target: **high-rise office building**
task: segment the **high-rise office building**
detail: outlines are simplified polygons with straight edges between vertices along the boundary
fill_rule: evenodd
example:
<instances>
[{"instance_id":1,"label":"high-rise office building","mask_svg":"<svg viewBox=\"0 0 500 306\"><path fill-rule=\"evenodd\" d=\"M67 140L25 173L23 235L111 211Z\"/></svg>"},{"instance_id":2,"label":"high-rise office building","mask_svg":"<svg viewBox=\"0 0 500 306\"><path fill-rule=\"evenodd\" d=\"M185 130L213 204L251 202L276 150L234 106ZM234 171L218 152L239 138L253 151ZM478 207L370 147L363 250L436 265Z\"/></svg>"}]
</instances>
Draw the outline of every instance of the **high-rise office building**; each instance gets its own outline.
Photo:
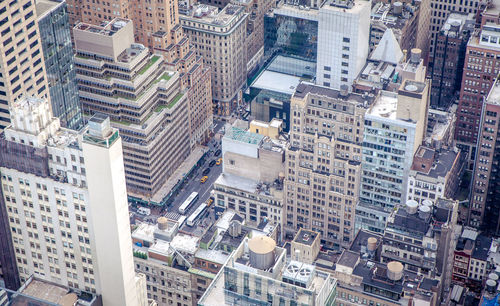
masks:
<instances>
[{"instance_id":1,"label":"high-rise office building","mask_svg":"<svg viewBox=\"0 0 500 306\"><path fill-rule=\"evenodd\" d=\"M471 13L475 15L478 11L480 0L460 0L456 1L442 0L430 0L421 2L430 2L429 31L429 37L430 41L429 50L429 67L433 67L433 58L439 34L450 13L455 12L470 14ZM429 72L433 71L429 68Z\"/></svg>"},{"instance_id":2,"label":"high-rise office building","mask_svg":"<svg viewBox=\"0 0 500 306\"><path fill-rule=\"evenodd\" d=\"M458 109L457 114L455 133L455 139L459 148L468 154L468 158L469 169L473 169L473 163L477 154L476 142L478 141L479 129L482 107L484 98L488 93L500 70L500 19L498 15L498 8L493 4L482 13L482 19L481 28L475 31L469 40L466 51Z\"/></svg>"},{"instance_id":3,"label":"high-rise office building","mask_svg":"<svg viewBox=\"0 0 500 306\"><path fill-rule=\"evenodd\" d=\"M363 139L363 120L367 106L373 102L373 98L359 94L342 92L321 86L302 84L298 86L292 99L291 110L290 146L286 154L284 221L284 229L288 237L293 237L297 229L302 228L312 230L321 234L321 242L330 247L346 246L351 243L355 233L354 228L355 207L358 201L361 167L361 146Z\"/></svg>"},{"instance_id":4,"label":"high-rise office building","mask_svg":"<svg viewBox=\"0 0 500 306\"><path fill-rule=\"evenodd\" d=\"M145 305L145 279L135 276L132 254L130 235L121 141L118 131L109 127L109 119L97 117L91 119L88 131L77 132L60 127L59 119L51 116L48 101L32 97L24 97L11 105L11 125L5 130L1 139L0 164L4 208L7 212L9 225L19 276L23 283L32 275L80 291L101 294L104 305ZM144 286L143 295L139 294L136 287L140 292L141 282Z\"/></svg>"},{"instance_id":5,"label":"high-rise office building","mask_svg":"<svg viewBox=\"0 0 500 306\"><path fill-rule=\"evenodd\" d=\"M220 10L216 7L203 4L197 5L186 11L179 18L184 31L192 43L197 54L203 58L205 64L211 68L212 96L214 103L214 112L219 115L228 116L238 105L242 97L241 89L246 84L247 68L247 49L245 44L247 33L246 24L247 14L242 6L230 4Z\"/></svg>"},{"instance_id":6,"label":"high-rise office building","mask_svg":"<svg viewBox=\"0 0 500 306\"><path fill-rule=\"evenodd\" d=\"M284 1L265 18L265 59L277 55L282 55L284 60L280 63L284 69L292 70L297 69L297 60L311 62L307 67L306 71L295 71L293 75L313 77L318 85L339 89L344 85L349 88L363 67L368 56L369 46L371 1L361 0L352 1L330 0L322 3L315 1Z\"/></svg>"},{"instance_id":7,"label":"high-rise office building","mask_svg":"<svg viewBox=\"0 0 500 306\"><path fill-rule=\"evenodd\" d=\"M500 208L500 177L498 165L500 158L500 131L499 127L500 117L500 85L497 80L493 86L483 105L479 127L479 137L477 143L477 153L472 180L469 213L469 225L476 227L480 227L496 235L500 232L500 216L499 212Z\"/></svg>"},{"instance_id":8,"label":"high-rise office building","mask_svg":"<svg viewBox=\"0 0 500 306\"><path fill-rule=\"evenodd\" d=\"M316 71L316 84L338 89L342 86L348 86L349 91L354 80L358 75L365 63L368 53L369 47L370 15L371 1L359 0L353 1L333 0L328 3L324 4L319 11L318 36L318 53Z\"/></svg>"},{"instance_id":9,"label":"high-rise office building","mask_svg":"<svg viewBox=\"0 0 500 306\"><path fill-rule=\"evenodd\" d=\"M383 232L388 215L396 207L406 201L407 182L414 155L423 139L426 128L426 120L428 105L428 84L411 80L405 80L397 92L391 92L381 91L373 104L365 115L361 181L359 203L356 208L356 229L366 229L377 232Z\"/></svg>"},{"instance_id":10,"label":"high-rise office building","mask_svg":"<svg viewBox=\"0 0 500 306\"><path fill-rule=\"evenodd\" d=\"M48 98L49 94L49 88L45 72L44 60L34 0L29 1L4 3L0 6L0 53L1 57L0 62L0 131L9 125L10 120L9 113L9 105L20 98L24 94L34 95L41 98Z\"/></svg>"},{"instance_id":11,"label":"high-rise office building","mask_svg":"<svg viewBox=\"0 0 500 306\"><path fill-rule=\"evenodd\" d=\"M101 27L115 18L131 19L133 23L134 41L145 45L152 52L163 56L163 64L170 70L179 72L181 88L186 90L186 95L189 105L189 125L188 129L191 136L191 146L206 141L210 132L212 124L212 98L210 78L210 69L203 65L203 61L190 47L190 41L183 32L179 22L178 5L177 0L167 1L155 1L145 4L135 0L121 0L113 3L100 1L86 4L79 0L67 0L71 26L81 22Z\"/></svg>"},{"instance_id":12,"label":"high-rise office building","mask_svg":"<svg viewBox=\"0 0 500 306\"><path fill-rule=\"evenodd\" d=\"M185 91L181 90L179 73L166 71L163 64L164 58L159 55L151 55L145 46L133 43L133 26L131 20L115 19L102 27L81 23L74 28L74 36L76 52L75 62L82 106L85 115L91 115L95 113L104 113L109 116L113 126L119 128L123 139L124 158L128 194L136 197L160 203L159 191L168 179L191 152L189 128L188 104Z\"/></svg>"},{"instance_id":13,"label":"high-rise office building","mask_svg":"<svg viewBox=\"0 0 500 306\"><path fill-rule=\"evenodd\" d=\"M62 126L76 130L82 128L84 123L82 117L73 58L73 50L71 42L71 29L67 12L67 5L65 1L60 2L53 0L40 0L36 2L36 8L45 64L53 115L59 118Z\"/></svg>"},{"instance_id":14,"label":"high-rise office building","mask_svg":"<svg viewBox=\"0 0 500 306\"><path fill-rule=\"evenodd\" d=\"M434 61L433 68L431 72L432 81L431 96L431 106L443 109L449 108L450 104L455 102L457 92L459 92L460 88L467 43L474 30L475 20L473 14L461 13L451 13L446 21L443 25L441 31L437 33L436 44L437 48L434 48L433 61Z\"/></svg>"}]
</instances>

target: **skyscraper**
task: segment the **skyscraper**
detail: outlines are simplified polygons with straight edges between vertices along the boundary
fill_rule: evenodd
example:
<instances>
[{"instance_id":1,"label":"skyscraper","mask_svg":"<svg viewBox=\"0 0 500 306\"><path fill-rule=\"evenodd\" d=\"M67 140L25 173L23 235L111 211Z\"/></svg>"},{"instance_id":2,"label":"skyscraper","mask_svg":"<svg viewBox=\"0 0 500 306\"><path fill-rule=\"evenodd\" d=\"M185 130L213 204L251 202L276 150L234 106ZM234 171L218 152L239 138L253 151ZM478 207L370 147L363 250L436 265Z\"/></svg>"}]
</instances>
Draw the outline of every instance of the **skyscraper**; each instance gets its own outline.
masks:
<instances>
[{"instance_id":1,"label":"skyscraper","mask_svg":"<svg viewBox=\"0 0 500 306\"><path fill-rule=\"evenodd\" d=\"M48 101L32 97L23 97L11 105L11 125L4 130L0 145L0 167L4 206L9 218L1 222L8 222L20 279L23 283L32 275L80 291L95 293L102 296L104 305L146 305L146 297L138 292L145 283L145 279L136 276L134 272L128 214L121 142L118 131L109 127L109 120L101 117L91 118L89 131L77 132L60 127L59 119L51 116Z\"/></svg>"},{"instance_id":2,"label":"skyscraper","mask_svg":"<svg viewBox=\"0 0 500 306\"><path fill-rule=\"evenodd\" d=\"M164 58L160 55L151 55L143 45L134 43L132 21L118 18L102 26L95 26L83 23L78 24L74 30L75 48L77 53L75 59L82 109L87 117L97 113L104 113L108 115L113 126L119 129L123 138L124 159L127 182L127 189L130 195L149 201L160 203L162 198L155 198L162 186L191 152L189 129L189 109L185 90L181 90L181 78L179 73L165 71Z\"/></svg>"},{"instance_id":3,"label":"skyscraper","mask_svg":"<svg viewBox=\"0 0 500 306\"><path fill-rule=\"evenodd\" d=\"M322 86L299 84L291 102L290 148L286 152L285 178L284 230L288 237L293 237L297 229L302 228L321 233L321 243L329 247L349 246L355 234L354 228L355 208L358 201L361 167L361 147L363 139L363 120L367 107L374 101L372 97L330 89Z\"/></svg>"},{"instance_id":4,"label":"skyscraper","mask_svg":"<svg viewBox=\"0 0 500 306\"><path fill-rule=\"evenodd\" d=\"M14 1L0 5L0 110L0 131L9 125L10 121L9 112L9 105L24 94L34 95L43 98L48 98L49 94L49 88L45 72L45 68L42 47L35 8L35 0L24 1L26 2Z\"/></svg>"},{"instance_id":5,"label":"skyscraper","mask_svg":"<svg viewBox=\"0 0 500 306\"><path fill-rule=\"evenodd\" d=\"M36 7L43 51L51 101L53 115L61 119L61 126L77 130L83 127L83 123L76 79L76 75L73 58L73 50L71 42L71 29L67 12L67 6L65 1L61 2L53 0L37 0Z\"/></svg>"},{"instance_id":6,"label":"skyscraper","mask_svg":"<svg viewBox=\"0 0 500 306\"><path fill-rule=\"evenodd\" d=\"M498 164L500 160L500 85L498 79L493 86L483 105L480 119L479 130L479 135L477 143L477 153L472 180L469 213L469 225L476 227L480 227L496 235L500 232L500 201L500 180Z\"/></svg>"},{"instance_id":7,"label":"skyscraper","mask_svg":"<svg viewBox=\"0 0 500 306\"><path fill-rule=\"evenodd\" d=\"M468 154L468 158L469 169L473 169L473 163L477 154L476 143L478 139L482 107L484 99L498 75L500 68L500 19L498 15L498 9L493 2L491 7L487 8L482 15L482 19L481 28L475 31L469 40L466 51L457 116L455 132L455 139L459 148Z\"/></svg>"},{"instance_id":8,"label":"skyscraper","mask_svg":"<svg viewBox=\"0 0 500 306\"><path fill-rule=\"evenodd\" d=\"M393 209L406 201L406 191L408 178L414 155L418 147L422 143L426 127L426 120L428 104L428 87L426 83L410 80L406 80L401 86L397 93L381 91L373 104L366 113L364 125L363 155L359 203L356 208L356 229L366 229L378 232L384 232L386 218Z\"/></svg>"}]
</instances>

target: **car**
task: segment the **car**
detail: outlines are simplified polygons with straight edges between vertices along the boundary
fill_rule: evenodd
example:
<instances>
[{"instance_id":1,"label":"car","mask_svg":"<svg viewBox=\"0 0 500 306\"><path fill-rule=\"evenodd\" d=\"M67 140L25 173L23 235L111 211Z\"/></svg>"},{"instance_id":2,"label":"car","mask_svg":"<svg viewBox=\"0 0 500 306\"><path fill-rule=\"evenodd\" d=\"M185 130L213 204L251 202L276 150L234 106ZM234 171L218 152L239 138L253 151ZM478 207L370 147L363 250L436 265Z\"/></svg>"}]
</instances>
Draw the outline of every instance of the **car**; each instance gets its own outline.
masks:
<instances>
[{"instance_id":1,"label":"car","mask_svg":"<svg viewBox=\"0 0 500 306\"><path fill-rule=\"evenodd\" d=\"M204 176L208 175L211 169L210 168L206 168L202 173Z\"/></svg>"},{"instance_id":2,"label":"car","mask_svg":"<svg viewBox=\"0 0 500 306\"><path fill-rule=\"evenodd\" d=\"M219 148L215 153L214 155L216 156L220 156L221 152L221 151Z\"/></svg>"},{"instance_id":3,"label":"car","mask_svg":"<svg viewBox=\"0 0 500 306\"><path fill-rule=\"evenodd\" d=\"M208 179L208 176L203 176L200 181L201 183L205 183Z\"/></svg>"},{"instance_id":4,"label":"car","mask_svg":"<svg viewBox=\"0 0 500 306\"><path fill-rule=\"evenodd\" d=\"M209 164L209 167L213 167L216 163L216 160L211 160Z\"/></svg>"},{"instance_id":5,"label":"car","mask_svg":"<svg viewBox=\"0 0 500 306\"><path fill-rule=\"evenodd\" d=\"M221 165L223 160L224 159L220 158L216 161L216 165Z\"/></svg>"},{"instance_id":6,"label":"car","mask_svg":"<svg viewBox=\"0 0 500 306\"><path fill-rule=\"evenodd\" d=\"M209 207L210 207L214 200L213 198L209 198L206 203L208 208Z\"/></svg>"}]
</instances>

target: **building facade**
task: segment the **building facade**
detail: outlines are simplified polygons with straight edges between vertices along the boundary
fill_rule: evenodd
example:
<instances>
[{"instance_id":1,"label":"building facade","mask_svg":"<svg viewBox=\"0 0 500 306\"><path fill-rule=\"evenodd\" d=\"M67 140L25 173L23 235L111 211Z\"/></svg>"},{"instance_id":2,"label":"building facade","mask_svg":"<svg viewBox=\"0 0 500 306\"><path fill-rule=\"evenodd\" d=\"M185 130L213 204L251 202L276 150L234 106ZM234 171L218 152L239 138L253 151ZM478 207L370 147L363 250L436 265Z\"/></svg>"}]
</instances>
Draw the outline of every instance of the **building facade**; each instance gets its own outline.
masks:
<instances>
[{"instance_id":1,"label":"building facade","mask_svg":"<svg viewBox=\"0 0 500 306\"><path fill-rule=\"evenodd\" d=\"M164 58L160 55L150 55L148 49L141 45L133 43L133 26L131 20L115 19L103 27L99 27L81 23L74 28L74 36L77 54L75 60L78 81L83 112L87 116L97 113L104 113L109 115L113 126L119 128L122 133L127 184L128 195L161 204L162 199L157 197L161 188L178 167L191 152L189 129L189 107L185 91L181 89L179 73L166 71L163 64Z\"/></svg>"},{"instance_id":2,"label":"building facade","mask_svg":"<svg viewBox=\"0 0 500 306\"><path fill-rule=\"evenodd\" d=\"M360 201L356 208L356 229L362 228L382 233L385 227L384 222L390 212L399 205L404 203L406 199L407 187L409 173L413 160L413 156L418 147L422 143L425 131L428 102L428 87L426 83L408 80L401 85L397 93L381 91L373 104L367 112L364 118L364 125L361 184L359 197Z\"/></svg>"},{"instance_id":3,"label":"building facade","mask_svg":"<svg viewBox=\"0 0 500 306\"><path fill-rule=\"evenodd\" d=\"M433 56L433 66L430 72L432 76L431 101L431 106L445 109L453 103L460 88L467 43L474 30L475 19L473 14L461 13L451 13L446 20L442 27L441 31L437 33L436 45Z\"/></svg>"},{"instance_id":4,"label":"building facade","mask_svg":"<svg viewBox=\"0 0 500 306\"><path fill-rule=\"evenodd\" d=\"M107 305L146 305L145 281L133 271L131 250L123 246L130 238L121 143L118 131L109 127L109 119L102 117L91 117L88 131L75 132L61 128L58 118L51 117L48 101L26 96L11 106L11 126L4 131L1 148L1 179L4 198L19 275L22 283L32 275L71 288L78 292L97 293Z\"/></svg>"},{"instance_id":5,"label":"building facade","mask_svg":"<svg viewBox=\"0 0 500 306\"><path fill-rule=\"evenodd\" d=\"M464 157L459 151L442 149L438 151L426 147L420 146L414 156L412 166L409 175L406 200L415 200L420 204L425 200L434 201L439 198L445 198L450 199L455 197L464 168Z\"/></svg>"},{"instance_id":6,"label":"building facade","mask_svg":"<svg viewBox=\"0 0 500 306\"><path fill-rule=\"evenodd\" d=\"M474 166L473 177L472 181L469 214L469 226L480 227L489 232L497 234L500 230L499 209L498 203L500 188L499 190L500 179L498 175L497 166L500 156L500 136L499 132L500 110L500 87L497 80L492 88L483 105L479 131L479 135L477 147L478 153Z\"/></svg>"},{"instance_id":7,"label":"building facade","mask_svg":"<svg viewBox=\"0 0 500 306\"><path fill-rule=\"evenodd\" d=\"M1 38L0 53L1 57L0 68L0 131L7 127L10 122L9 111L9 104L18 100L23 94L34 95L40 98L49 98L49 88L45 68L42 45L35 6L35 1L12 2L9 6L3 4L0 9L0 28Z\"/></svg>"},{"instance_id":8,"label":"building facade","mask_svg":"<svg viewBox=\"0 0 500 306\"><path fill-rule=\"evenodd\" d=\"M455 139L459 148L468 154L469 158L468 163L471 171L477 154L476 144L478 139L480 121L484 97L488 94L499 72L500 62L500 36L498 32L500 28L500 21L498 17L498 9L493 6L483 12L481 27L473 33L467 45L466 53L463 72L459 103L457 111L457 116L455 132Z\"/></svg>"},{"instance_id":9,"label":"building facade","mask_svg":"<svg viewBox=\"0 0 500 306\"><path fill-rule=\"evenodd\" d=\"M217 7L202 5L195 6L180 16L180 22L185 33L189 38L197 55L201 56L207 66L211 68L212 96L214 103L214 112L219 115L228 116L236 108L242 97L241 89L245 85L247 72L247 52L245 41L247 33L246 22L248 15L242 6L230 4L219 12Z\"/></svg>"},{"instance_id":10,"label":"building facade","mask_svg":"<svg viewBox=\"0 0 500 306\"><path fill-rule=\"evenodd\" d=\"M60 119L62 126L76 130L82 128L84 123L81 111L76 75L73 57L73 50L71 42L71 32L67 10L67 6L66 2L60 2L49 0L43 0L36 3L41 42L43 47L43 51L47 77L49 85L49 90L53 114Z\"/></svg>"},{"instance_id":11,"label":"building facade","mask_svg":"<svg viewBox=\"0 0 500 306\"><path fill-rule=\"evenodd\" d=\"M296 230L302 228L320 232L322 243L332 248L350 244L354 236L354 220L355 206L358 201L361 166L361 145L363 138L363 118L367 107L374 99L357 94L350 94L346 91L342 92L316 85L300 84L292 98L291 113L290 146L286 153L284 226L287 235L293 237Z\"/></svg>"}]
</instances>

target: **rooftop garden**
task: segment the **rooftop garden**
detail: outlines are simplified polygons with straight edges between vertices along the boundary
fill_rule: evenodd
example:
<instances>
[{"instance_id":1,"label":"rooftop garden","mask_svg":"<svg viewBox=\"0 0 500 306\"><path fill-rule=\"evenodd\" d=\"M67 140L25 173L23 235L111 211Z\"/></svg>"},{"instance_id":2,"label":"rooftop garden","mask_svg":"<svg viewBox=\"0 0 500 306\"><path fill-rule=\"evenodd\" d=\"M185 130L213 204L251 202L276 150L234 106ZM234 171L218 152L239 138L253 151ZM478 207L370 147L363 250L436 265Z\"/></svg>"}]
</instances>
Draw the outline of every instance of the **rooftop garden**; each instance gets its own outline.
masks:
<instances>
[{"instance_id":1,"label":"rooftop garden","mask_svg":"<svg viewBox=\"0 0 500 306\"><path fill-rule=\"evenodd\" d=\"M182 98L183 94L184 93L178 93L172 100L171 102L167 104L163 104L159 105L155 108L155 112L160 112L164 109L166 108L170 109Z\"/></svg>"},{"instance_id":2,"label":"rooftop garden","mask_svg":"<svg viewBox=\"0 0 500 306\"><path fill-rule=\"evenodd\" d=\"M156 55L155 55L151 57L147 64L142 67L139 71L138 74L142 74L147 71L150 67L160 59L160 56Z\"/></svg>"}]
</instances>

